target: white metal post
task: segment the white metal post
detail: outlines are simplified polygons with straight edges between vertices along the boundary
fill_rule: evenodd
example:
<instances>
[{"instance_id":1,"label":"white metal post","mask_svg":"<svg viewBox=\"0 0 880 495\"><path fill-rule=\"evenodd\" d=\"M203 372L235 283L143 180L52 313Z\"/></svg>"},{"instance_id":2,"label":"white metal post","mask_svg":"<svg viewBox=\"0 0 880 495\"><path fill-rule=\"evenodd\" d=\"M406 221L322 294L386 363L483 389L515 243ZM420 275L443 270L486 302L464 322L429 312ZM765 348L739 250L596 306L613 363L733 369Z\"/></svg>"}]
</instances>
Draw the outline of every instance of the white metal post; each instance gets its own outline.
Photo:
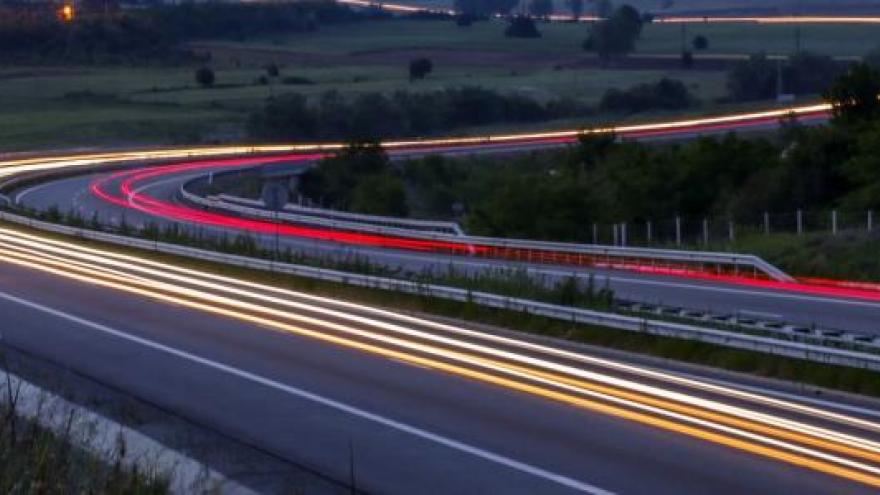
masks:
<instances>
[{"instance_id":1,"label":"white metal post","mask_svg":"<svg viewBox=\"0 0 880 495\"><path fill-rule=\"evenodd\" d=\"M676 243L679 247L680 246L682 242L681 235L681 218L677 216L675 220L676 236Z\"/></svg>"},{"instance_id":2,"label":"white metal post","mask_svg":"<svg viewBox=\"0 0 880 495\"><path fill-rule=\"evenodd\" d=\"M797 234L802 236L803 232L803 213L801 209L797 209Z\"/></svg>"},{"instance_id":3,"label":"white metal post","mask_svg":"<svg viewBox=\"0 0 880 495\"><path fill-rule=\"evenodd\" d=\"M838 231L838 221L837 210L832 210L832 235L836 235Z\"/></svg>"}]
</instances>

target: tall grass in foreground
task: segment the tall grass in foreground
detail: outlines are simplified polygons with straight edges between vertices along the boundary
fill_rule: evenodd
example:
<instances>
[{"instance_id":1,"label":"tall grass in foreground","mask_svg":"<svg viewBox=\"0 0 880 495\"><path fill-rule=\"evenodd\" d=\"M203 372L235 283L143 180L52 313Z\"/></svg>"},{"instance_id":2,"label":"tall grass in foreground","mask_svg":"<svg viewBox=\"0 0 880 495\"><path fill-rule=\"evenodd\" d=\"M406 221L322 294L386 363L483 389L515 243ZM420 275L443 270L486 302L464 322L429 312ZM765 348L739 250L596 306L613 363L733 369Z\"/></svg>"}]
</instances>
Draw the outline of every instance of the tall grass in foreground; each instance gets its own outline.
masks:
<instances>
[{"instance_id":1,"label":"tall grass in foreground","mask_svg":"<svg viewBox=\"0 0 880 495\"><path fill-rule=\"evenodd\" d=\"M163 476L143 472L136 465L125 462L126 447L123 441L118 441L110 459L103 459L77 446L91 435L89 425L78 421L74 411L65 412L65 426L62 431L55 432L41 426L40 417L28 418L19 410L20 390L15 381L7 380L0 383L0 494L121 494L148 495L169 493L169 483ZM48 408L44 412L41 407L41 414L58 414Z\"/></svg>"}]
</instances>

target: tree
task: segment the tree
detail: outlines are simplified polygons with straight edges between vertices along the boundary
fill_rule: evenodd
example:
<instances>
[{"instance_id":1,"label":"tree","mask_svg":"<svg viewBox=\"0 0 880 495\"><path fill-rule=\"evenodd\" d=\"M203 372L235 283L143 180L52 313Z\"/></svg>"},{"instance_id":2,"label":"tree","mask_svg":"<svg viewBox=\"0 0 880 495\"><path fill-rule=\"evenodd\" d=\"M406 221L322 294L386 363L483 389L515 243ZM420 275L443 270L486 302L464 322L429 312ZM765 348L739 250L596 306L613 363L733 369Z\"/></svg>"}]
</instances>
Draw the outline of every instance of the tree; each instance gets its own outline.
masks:
<instances>
[{"instance_id":1,"label":"tree","mask_svg":"<svg viewBox=\"0 0 880 495\"><path fill-rule=\"evenodd\" d=\"M547 18L552 14L554 7L553 0L530 0L528 6L529 12L532 16L543 19Z\"/></svg>"},{"instance_id":2,"label":"tree","mask_svg":"<svg viewBox=\"0 0 880 495\"><path fill-rule=\"evenodd\" d=\"M588 51L595 51L601 59L606 60L615 56L625 55L635 49L635 42L640 36L642 29L642 19L637 10L627 4L615 10L611 16L594 24L591 35L583 44L583 48Z\"/></svg>"},{"instance_id":3,"label":"tree","mask_svg":"<svg viewBox=\"0 0 880 495\"><path fill-rule=\"evenodd\" d=\"M791 56L783 72L783 79L786 88L786 92L796 94L814 94L821 93L834 83L837 78L845 72L846 66L829 56L817 54L806 51L802 51Z\"/></svg>"},{"instance_id":4,"label":"tree","mask_svg":"<svg viewBox=\"0 0 880 495\"><path fill-rule=\"evenodd\" d=\"M195 71L195 79L198 84L203 87L209 87L213 85L215 81L215 75L214 71L207 67L201 67Z\"/></svg>"},{"instance_id":5,"label":"tree","mask_svg":"<svg viewBox=\"0 0 880 495\"><path fill-rule=\"evenodd\" d=\"M584 4L584 0L566 0L567 5L572 14L572 16L575 21L579 20L583 12Z\"/></svg>"},{"instance_id":6,"label":"tree","mask_svg":"<svg viewBox=\"0 0 880 495\"><path fill-rule=\"evenodd\" d=\"M880 71L864 63L860 63L852 66L848 72L837 79L833 86L826 91L823 96L832 106L835 122L843 124L857 124L871 121L880 118L880 75Z\"/></svg>"},{"instance_id":7,"label":"tree","mask_svg":"<svg viewBox=\"0 0 880 495\"><path fill-rule=\"evenodd\" d=\"M682 68L687 69L691 69L694 64L694 57L692 52L686 50L681 53L681 62Z\"/></svg>"},{"instance_id":8,"label":"tree","mask_svg":"<svg viewBox=\"0 0 880 495\"><path fill-rule=\"evenodd\" d=\"M409 66L409 77L411 82L418 79L418 80L423 79L432 71L433 67L432 61L427 58L418 58L410 61Z\"/></svg>"},{"instance_id":9,"label":"tree","mask_svg":"<svg viewBox=\"0 0 880 495\"><path fill-rule=\"evenodd\" d=\"M541 37L541 33L538 30L532 18L524 15L519 15L512 18L508 26L505 30L505 36L509 37L524 38L537 38Z\"/></svg>"},{"instance_id":10,"label":"tree","mask_svg":"<svg viewBox=\"0 0 880 495\"><path fill-rule=\"evenodd\" d=\"M706 36L702 35L698 35L693 38L692 43L694 50L698 51L702 51L707 50L709 46L709 42Z\"/></svg>"},{"instance_id":11,"label":"tree","mask_svg":"<svg viewBox=\"0 0 880 495\"><path fill-rule=\"evenodd\" d=\"M773 98L776 93L778 69L777 63L768 59L765 54L752 55L748 60L736 62L727 75L727 87L731 98L736 101L747 101Z\"/></svg>"},{"instance_id":12,"label":"tree","mask_svg":"<svg viewBox=\"0 0 880 495\"><path fill-rule=\"evenodd\" d=\"M404 183L398 176L390 174L377 174L364 177L355 187L352 192L351 209L356 212L368 214L401 217L407 216L409 211Z\"/></svg>"}]
</instances>

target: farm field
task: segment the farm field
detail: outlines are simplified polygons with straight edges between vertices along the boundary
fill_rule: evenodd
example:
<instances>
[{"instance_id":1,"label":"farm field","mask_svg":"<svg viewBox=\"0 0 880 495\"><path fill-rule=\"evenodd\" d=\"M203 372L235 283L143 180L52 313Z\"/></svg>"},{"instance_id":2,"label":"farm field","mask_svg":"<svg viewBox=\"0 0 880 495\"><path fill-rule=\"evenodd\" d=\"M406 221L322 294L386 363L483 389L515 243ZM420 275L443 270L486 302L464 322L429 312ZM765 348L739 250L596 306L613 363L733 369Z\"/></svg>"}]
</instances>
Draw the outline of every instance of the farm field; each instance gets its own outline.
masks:
<instances>
[{"instance_id":1,"label":"farm field","mask_svg":"<svg viewBox=\"0 0 880 495\"><path fill-rule=\"evenodd\" d=\"M546 101L567 98L593 106L609 88L624 88L666 77L681 80L703 104L695 112L704 113L723 110L716 101L724 95L728 59L763 50L773 54L791 53L794 45L792 26L724 25L689 25L685 38L701 33L710 40L710 49L697 55L695 69L682 71L677 60L681 36L680 26L646 25L636 53L628 58L603 65L579 47L590 27L583 24L541 24L542 39L510 39L503 36L502 22L482 22L463 29L450 22L393 19L324 27L316 32L235 42L204 41L192 44L194 50L210 53L217 80L212 88L200 88L192 77L196 66L99 68L55 67L0 69L0 151L12 151L40 147L64 148L131 144L238 141L248 139L243 128L250 114L272 96L295 92L314 100L330 89L351 97L370 92L431 91L472 85ZM847 26L824 25L803 27L801 34L803 48L849 58L860 57L875 46L863 40L880 40L880 26ZM434 70L425 80L410 83L407 68L409 60L423 55L433 60ZM270 84L259 83L267 64L277 64L282 74ZM620 116L596 116L581 123L616 121ZM570 120L540 124L549 128L576 125ZM468 129L460 131L474 133L482 129Z\"/></svg>"}]
</instances>

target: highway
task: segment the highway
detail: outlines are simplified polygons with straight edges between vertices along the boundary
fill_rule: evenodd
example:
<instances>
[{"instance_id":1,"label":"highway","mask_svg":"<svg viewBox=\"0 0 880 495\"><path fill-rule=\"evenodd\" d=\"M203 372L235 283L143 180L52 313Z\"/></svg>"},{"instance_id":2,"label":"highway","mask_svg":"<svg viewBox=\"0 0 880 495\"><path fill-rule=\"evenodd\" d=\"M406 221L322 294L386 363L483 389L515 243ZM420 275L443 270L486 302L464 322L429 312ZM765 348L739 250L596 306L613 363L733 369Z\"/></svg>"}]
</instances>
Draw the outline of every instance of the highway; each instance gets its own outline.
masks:
<instances>
[{"instance_id":1,"label":"highway","mask_svg":"<svg viewBox=\"0 0 880 495\"><path fill-rule=\"evenodd\" d=\"M880 302L775 290L763 287L602 269L519 263L507 261L346 245L292 236L278 237L279 248L310 253L317 258L366 259L377 265L401 269L406 272L421 273L429 270L442 275L452 267L460 273L490 272L514 268L521 268L552 283L573 274L583 277L593 274L600 287L606 279L618 298L654 304L662 304L715 312L786 321L806 325L816 324L828 328L853 330L873 334L880 334ZM62 179L31 188L19 199L24 206L44 210L56 204L61 211L77 211L87 220L99 211L99 221L117 224L123 217L130 226L139 226L149 222L167 222L163 218L105 201L91 193L91 184L104 178L106 173ZM174 202L180 183L191 177L191 173L180 176L158 177L140 184L142 193L170 202ZM222 236L236 231L216 226L204 225L198 228L203 236ZM270 231L257 237L266 248L273 249L275 241L274 233Z\"/></svg>"},{"instance_id":2,"label":"highway","mask_svg":"<svg viewBox=\"0 0 880 495\"><path fill-rule=\"evenodd\" d=\"M738 384L718 383L718 375L662 371L628 360L546 345L335 300L259 285L5 229L0 231L0 307L4 342L49 358L250 443L256 443L286 459L341 480L349 479L349 446L354 451L357 486L374 493L804 493L874 493L880 485L880 416L873 405L850 405L846 399L795 398L763 383L737 377Z\"/></svg>"},{"instance_id":3,"label":"highway","mask_svg":"<svg viewBox=\"0 0 880 495\"><path fill-rule=\"evenodd\" d=\"M340 494L353 477L358 488L372 493L573 493L608 494L875 493L880 486L880 409L875 401L842 396L820 398L781 384L642 358L428 320L421 317L252 283L59 240L0 226L0 330L3 343L55 362L340 482ZM17 188L11 197L22 205L43 210L53 206L116 223L170 222L185 206L175 202L180 183L217 167L224 157L257 151L286 154L276 158L257 157L253 163L276 160L306 163L339 146L331 143L319 146L231 147L109 152L0 161L0 180L32 172L87 171ZM336 257L364 256L375 262L414 272L452 267L472 273L516 266L552 282L573 273L606 279L619 297L734 313L745 312L870 332L880 331L880 301L782 290L767 287L608 270L533 264L386 248L384 244L344 244L325 238L279 235L280 246ZM578 135L561 132L388 144L391 154L505 152L565 144ZM631 126L629 138L660 139L775 125L781 110L759 115ZM205 236L235 234L236 229L195 216L176 220L199 223ZM204 167L166 175L156 160L199 161ZM141 179L128 181L131 172L101 172L103 164L133 163ZM823 120L827 108L810 107L802 112L807 119ZM274 231L259 235L265 245L275 242Z\"/></svg>"},{"instance_id":4,"label":"highway","mask_svg":"<svg viewBox=\"0 0 880 495\"><path fill-rule=\"evenodd\" d=\"M272 249L277 241L280 249L307 253L317 258L366 259L375 264L414 273L445 273L452 267L459 272L472 273L521 268L551 283L573 274L583 277L596 276L599 284L607 282L619 298L653 304L661 304L717 313L786 321L801 325L856 331L874 335L880 334L880 301L874 293L872 299L811 292L812 287L768 287L745 280L736 282L673 277L602 269L527 263L393 249L381 239L374 245L365 245L363 236L358 237L359 244L332 242L334 238L316 238L314 233L292 227L276 237L277 228L272 224L252 222L244 226L225 217L208 221L204 213L177 204L177 192L182 182L211 171L264 163L271 158L248 158L230 161L205 157L196 160L176 173L169 167L76 176L28 186L15 192L12 197L24 206L42 211L57 205L62 212L75 211L88 220L97 214L99 221L117 224L124 218L129 225L142 226L149 222L166 224L174 218L184 224L196 224L200 235L216 237L250 231L265 247ZM620 134L631 139L663 139L688 137L698 134L772 127L788 110L782 110L730 117L683 120L671 123L639 124L617 128ZM389 151L394 158L434 152L453 153L498 153L570 143L571 135L559 132L495 137L488 139L436 140L425 146L414 146L412 142L389 142ZM300 154L271 157L294 166L302 166L321 155ZM820 121L828 107L814 106L796 110L808 122ZM28 167L57 166L52 161L45 165L28 163ZM289 151L291 147L278 147L272 151ZM98 155L97 161L106 160L109 155ZM307 146L300 146L302 152L313 150Z\"/></svg>"}]
</instances>

